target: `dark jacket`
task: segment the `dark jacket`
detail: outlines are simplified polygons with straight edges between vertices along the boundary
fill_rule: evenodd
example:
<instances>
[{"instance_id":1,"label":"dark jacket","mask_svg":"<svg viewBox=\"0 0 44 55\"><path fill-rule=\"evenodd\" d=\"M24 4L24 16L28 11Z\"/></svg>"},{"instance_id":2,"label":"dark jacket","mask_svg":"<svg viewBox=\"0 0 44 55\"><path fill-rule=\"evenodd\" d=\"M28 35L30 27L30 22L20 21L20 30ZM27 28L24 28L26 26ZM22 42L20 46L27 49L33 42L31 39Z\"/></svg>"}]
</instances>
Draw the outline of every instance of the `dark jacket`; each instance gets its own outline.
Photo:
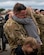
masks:
<instances>
[{"instance_id":1,"label":"dark jacket","mask_svg":"<svg viewBox=\"0 0 44 55\"><path fill-rule=\"evenodd\" d=\"M15 50L16 55L25 55L21 48L21 46L18 46Z\"/></svg>"},{"instance_id":2,"label":"dark jacket","mask_svg":"<svg viewBox=\"0 0 44 55\"><path fill-rule=\"evenodd\" d=\"M5 22L4 18L1 16L0 17L0 36L2 39L3 33L3 26Z\"/></svg>"},{"instance_id":3,"label":"dark jacket","mask_svg":"<svg viewBox=\"0 0 44 55\"><path fill-rule=\"evenodd\" d=\"M0 26L3 26L5 22L5 20L1 15L0 17Z\"/></svg>"},{"instance_id":4,"label":"dark jacket","mask_svg":"<svg viewBox=\"0 0 44 55\"><path fill-rule=\"evenodd\" d=\"M21 46L18 46L15 50L16 55L25 55L23 51ZM37 55L38 50L37 49L33 52L32 52L29 54L26 53L26 55Z\"/></svg>"},{"instance_id":5,"label":"dark jacket","mask_svg":"<svg viewBox=\"0 0 44 55\"><path fill-rule=\"evenodd\" d=\"M9 15L8 13L5 17L6 22L9 18L8 19Z\"/></svg>"}]
</instances>

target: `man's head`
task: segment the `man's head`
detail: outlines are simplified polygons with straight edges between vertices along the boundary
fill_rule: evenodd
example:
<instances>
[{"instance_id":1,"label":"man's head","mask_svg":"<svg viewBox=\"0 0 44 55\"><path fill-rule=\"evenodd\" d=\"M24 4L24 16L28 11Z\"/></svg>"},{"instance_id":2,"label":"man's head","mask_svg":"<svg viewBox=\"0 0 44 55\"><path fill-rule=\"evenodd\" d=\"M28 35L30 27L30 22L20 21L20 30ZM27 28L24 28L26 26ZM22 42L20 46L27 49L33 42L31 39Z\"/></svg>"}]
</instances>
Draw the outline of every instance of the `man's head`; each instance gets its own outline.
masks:
<instances>
[{"instance_id":1,"label":"man's head","mask_svg":"<svg viewBox=\"0 0 44 55\"><path fill-rule=\"evenodd\" d=\"M40 13L44 15L44 10L42 9L41 8Z\"/></svg>"},{"instance_id":2,"label":"man's head","mask_svg":"<svg viewBox=\"0 0 44 55\"><path fill-rule=\"evenodd\" d=\"M38 14L40 13L40 10L38 9L34 9L35 13Z\"/></svg>"},{"instance_id":3,"label":"man's head","mask_svg":"<svg viewBox=\"0 0 44 55\"><path fill-rule=\"evenodd\" d=\"M39 45L36 40L36 39L31 37L27 37L24 41L22 49L23 49L23 51L29 54L32 52L35 52L33 51L38 50Z\"/></svg>"},{"instance_id":4,"label":"man's head","mask_svg":"<svg viewBox=\"0 0 44 55\"><path fill-rule=\"evenodd\" d=\"M27 12L26 13L26 8L23 4L19 3L16 3L13 9L14 14L19 18L24 18L26 16Z\"/></svg>"}]
</instances>

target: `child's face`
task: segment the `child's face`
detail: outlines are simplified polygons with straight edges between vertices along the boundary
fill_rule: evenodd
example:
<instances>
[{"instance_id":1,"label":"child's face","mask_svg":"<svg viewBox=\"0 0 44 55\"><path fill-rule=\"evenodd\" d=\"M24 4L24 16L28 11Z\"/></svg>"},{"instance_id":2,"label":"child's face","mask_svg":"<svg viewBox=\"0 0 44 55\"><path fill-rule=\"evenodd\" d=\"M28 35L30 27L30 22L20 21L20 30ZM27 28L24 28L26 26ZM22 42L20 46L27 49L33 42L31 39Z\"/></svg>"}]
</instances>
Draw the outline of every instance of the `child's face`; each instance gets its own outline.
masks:
<instances>
[{"instance_id":1,"label":"child's face","mask_svg":"<svg viewBox=\"0 0 44 55\"><path fill-rule=\"evenodd\" d=\"M33 52L38 51L38 50L35 46L31 47L30 44L26 44L28 45L25 45L25 51L28 55L29 54Z\"/></svg>"},{"instance_id":2,"label":"child's face","mask_svg":"<svg viewBox=\"0 0 44 55\"><path fill-rule=\"evenodd\" d=\"M21 18L25 18L27 14L26 10L21 10L21 11L17 13L17 17Z\"/></svg>"}]
</instances>

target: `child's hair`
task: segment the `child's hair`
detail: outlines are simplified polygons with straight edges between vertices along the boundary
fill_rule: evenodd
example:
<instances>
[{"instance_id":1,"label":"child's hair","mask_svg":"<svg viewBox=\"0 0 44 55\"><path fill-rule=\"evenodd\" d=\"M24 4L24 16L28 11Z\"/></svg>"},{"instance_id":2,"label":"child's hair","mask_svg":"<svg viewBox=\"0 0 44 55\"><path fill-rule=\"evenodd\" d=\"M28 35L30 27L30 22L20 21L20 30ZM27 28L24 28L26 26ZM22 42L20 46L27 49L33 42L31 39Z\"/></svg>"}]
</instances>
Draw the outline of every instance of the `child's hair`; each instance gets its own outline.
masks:
<instances>
[{"instance_id":1,"label":"child's hair","mask_svg":"<svg viewBox=\"0 0 44 55\"><path fill-rule=\"evenodd\" d=\"M23 44L25 45L29 44L32 48L34 46L38 47L39 45L36 39L32 37L28 37L25 39Z\"/></svg>"}]
</instances>

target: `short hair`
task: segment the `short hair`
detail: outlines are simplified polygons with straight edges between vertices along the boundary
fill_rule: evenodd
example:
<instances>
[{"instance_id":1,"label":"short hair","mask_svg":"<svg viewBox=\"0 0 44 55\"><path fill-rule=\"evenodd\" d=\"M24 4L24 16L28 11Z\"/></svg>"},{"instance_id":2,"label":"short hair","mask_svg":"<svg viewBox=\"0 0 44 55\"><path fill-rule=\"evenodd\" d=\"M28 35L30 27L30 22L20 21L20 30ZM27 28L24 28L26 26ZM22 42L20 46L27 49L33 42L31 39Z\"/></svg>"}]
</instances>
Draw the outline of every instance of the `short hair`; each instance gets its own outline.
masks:
<instances>
[{"instance_id":1,"label":"short hair","mask_svg":"<svg viewBox=\"0 0 44 55\"><path fill-rule=\"evenodd\" d=\"M44 11L42 8L40 11L40 12L43 11Z\"/></svg>"},{"instance_id":2,"label":"short hair","mask_svg":"<svg viewBox=\"0 0 44 55\"><path fill-rule=\"evenodd\" d=\"M23 4L19 3L16 3L13 9L13 13L15 10L17 12L23 10L27 9L26 8Z\"/></svg>"},{"instance_id":3,"label":"short hair","mask_svg":"<svg viewBox=\"0 0 44 55\"><path fill-rule=\"evenodd\" d=\"M36 39L32 37L28 37L25 39L23 44L25 45L30 44L31 47L35 46L38 47L39 45Z\"/></svg>"},{"instance_id":4,"label":"short hair","mask_svg":"<svg viewBox=\"0 0 44 55\"><path fill-rule=\"evenodd\" d=\"M34 9L34 11L37 11L39 9Z\"/></svg>"}]
</instances>

